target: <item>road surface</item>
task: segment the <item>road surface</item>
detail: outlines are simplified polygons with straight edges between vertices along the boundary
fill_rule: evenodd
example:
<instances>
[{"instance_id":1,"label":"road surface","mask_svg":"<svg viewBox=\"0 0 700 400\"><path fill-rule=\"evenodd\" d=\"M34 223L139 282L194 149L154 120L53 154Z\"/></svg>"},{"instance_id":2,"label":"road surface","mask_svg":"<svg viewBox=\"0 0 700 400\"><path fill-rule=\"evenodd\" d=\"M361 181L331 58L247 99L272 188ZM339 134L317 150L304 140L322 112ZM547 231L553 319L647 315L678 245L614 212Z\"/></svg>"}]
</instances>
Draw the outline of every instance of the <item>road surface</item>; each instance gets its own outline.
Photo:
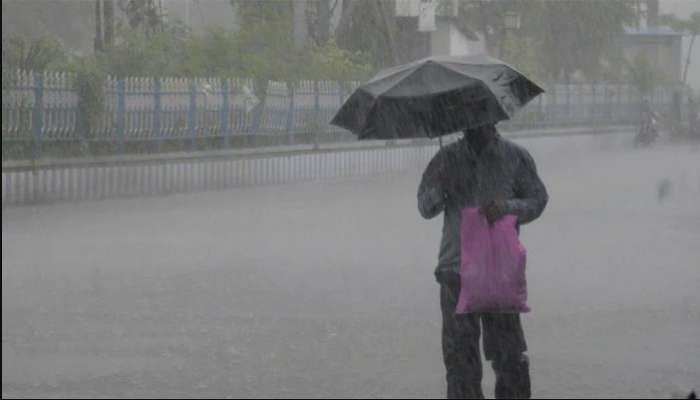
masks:
<instances>
[{"instance_id":1,"label":"road surface","mask_svg":"<svg viewBox=\"0 0 700 400\"><path fill-rule=\"evenodd\" d=\"M364 398L385 397L436 398L444 396L444 369L441 358L438 286L432 277L442 220L421 220L414 200L419 176L409 173L401 175L232 190L219 192L9 208L2 214L2 397L341 397ZM528 279L532 312L523 317L532 367L534 397L672 397L700 386L700 190L700 149L686 144L660 144L649 149L632 149L629 135L521 140L533 155L552 198L541 219L522 229L522 239L528 250ZM484 393L493 394L493 374L485 363Z\"/></svg>"}]
</instances>

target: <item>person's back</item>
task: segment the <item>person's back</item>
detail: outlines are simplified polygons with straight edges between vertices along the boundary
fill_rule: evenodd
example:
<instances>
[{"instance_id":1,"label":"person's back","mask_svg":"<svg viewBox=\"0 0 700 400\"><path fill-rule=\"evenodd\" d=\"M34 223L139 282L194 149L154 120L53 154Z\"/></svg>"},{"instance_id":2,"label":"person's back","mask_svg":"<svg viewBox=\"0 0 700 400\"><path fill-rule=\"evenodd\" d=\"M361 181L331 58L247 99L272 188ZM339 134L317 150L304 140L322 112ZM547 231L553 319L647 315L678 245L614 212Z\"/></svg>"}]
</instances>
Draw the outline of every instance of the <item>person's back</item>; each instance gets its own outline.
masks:
<instances>
[{"instance_id":1,"label":"person's back","mask_svg":"<svg viewBox=\"0 0 700 400\"><path fill-rule=\"evenodd\" d=\"M484 350L486 359L492 361L497 376L496 397L530 397L530 388L526 344L518 314L475 314L455 315L455 309L460 287L459 273L461 244L460 233L462 209L466 207L480 207L490 223L507 214L516 215L519 225L529 223L542 213L548 200L546 189L537 175L534 161L525 149L501 137L492 125L465 133L465 138L441 149L430 162L423 175L418 192L418 209L423 218L432 218L444 211L444 223L438 265L434 273L441 286L441 305L443 316L443 354L447 372L448 398L482 397L481 386L482 373L478 345L481 322L484 330Z\"/></svg>"}]
</instances>

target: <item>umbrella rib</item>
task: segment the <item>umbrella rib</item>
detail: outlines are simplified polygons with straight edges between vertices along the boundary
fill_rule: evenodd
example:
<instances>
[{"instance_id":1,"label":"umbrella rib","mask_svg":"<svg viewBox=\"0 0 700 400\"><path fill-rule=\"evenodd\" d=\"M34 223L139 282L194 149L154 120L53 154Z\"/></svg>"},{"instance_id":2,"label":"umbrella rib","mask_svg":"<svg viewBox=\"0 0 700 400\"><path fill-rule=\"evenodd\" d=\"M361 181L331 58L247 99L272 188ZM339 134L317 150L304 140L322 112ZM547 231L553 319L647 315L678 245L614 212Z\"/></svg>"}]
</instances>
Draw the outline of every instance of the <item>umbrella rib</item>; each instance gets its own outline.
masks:
<instances>
[{"instance_id":1,"label":"umbrella rib","mask_svg":"<svg viewBox=\"0 0 700 400\"><path fill-rule=\"evenodd\" d=\"M378 100L375 100L372 104L372 105L369 109L366 114L366 117L362 124L360 131L359 129L358 139L361 139L367 137L366 132L366 131L370 124L369 122L374 113L376 113L377 105Z\"/></svg>"},{"instance_id":2,"label":"umbrella rib","mask_svg":"<svg viewBox=\"0 0 700 400\"><path fill-rule=\"evenodd\" d=\"M397 74L405 71L418 65L426 59L422 59L410 63L393 67L388 68L379 72L376 77L368 81L367 84L374 83L381 80L388 78ZM385 75L381 76L383 72Z\"/></svg>"},{"instance_id":3,"label":"umbrella rib","mask_svg":"<svg viewBox=\"0 0 700 400\"><path fill-rule=\"evenodd\" d=\"M462 63L454 61L445 61L441 63L446 65L449 64L465 65L486 66L496 65L495 64L481 63L472 63L466 62ZM509 69L516 74L523 77L527 76L511 65L504 62L499 62L502 66ZM544 94L545 91L540 84L534 81L531 77L527 77L527 79L530 83L536 87ZM450 68L453 70L455 69Z\"/></svg>"},{"instance_id":4,"label":"umbrella rib","mask_svg":"<svg viewBox=\"0 0 700 400\"><path fill-rule=\"evenodd\" d=\"M483 79L473 76L469 77L472 78L480 82L491 94L493 98L498 99L498 96L494 93L489 84L487 84ZM496 101L497 104L502 112L510 119L511 115L504 109L500 101ZM448 64L446 63L442 64L438 64L445 68L449 69L450 71L458 73L464 75L464 73L444 64Z\"/></svg>"},{"instance_id":5,"label":"umbrella rib","mask_svg":"<svg viewBox=\"0 0 700 400\"><path fill-rule=\"evenodd\" d=\"M411 74L409 73L402 77L380 93L377 94L377 98L383 95L389 91L393 89L401 83L407 78L411 76ZM422 68L424 68L427 63L422 65L421 65L413 71L411 72L414 73Z\"/></svg>"}]
</instances>

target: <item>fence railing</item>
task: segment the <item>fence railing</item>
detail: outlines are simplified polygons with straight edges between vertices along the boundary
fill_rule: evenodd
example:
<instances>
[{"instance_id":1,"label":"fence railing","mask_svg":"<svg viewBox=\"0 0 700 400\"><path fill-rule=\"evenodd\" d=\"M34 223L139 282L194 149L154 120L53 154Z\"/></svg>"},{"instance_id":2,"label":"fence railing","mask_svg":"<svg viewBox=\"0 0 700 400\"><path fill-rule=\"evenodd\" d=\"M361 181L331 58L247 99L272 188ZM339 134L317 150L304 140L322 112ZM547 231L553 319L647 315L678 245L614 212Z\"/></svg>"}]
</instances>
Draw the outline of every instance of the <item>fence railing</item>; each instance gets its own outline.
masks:
<instances>
[{"instance_id":1,"label":"fence railing","mask_svg":"<svg viewBox=\"0 0 700 400\"><path fill-rule=\"evenodd\" d=\"M434 140L399 140L394 142L377 141L327 144L318 146L302 145L270 148L101 157L93 159L72 158L12 161L4 163L1 182L3 206L69 201L97 200L129 196L148 196L203 191L224 190L236 187L282 184L363 177L396 172L404 172L413 168L419 173L434 155L440 145ZM510 132L508 137L555 137L592 134L624 134L630 132L630 126L607 127L603 130L593 128L557 129ZM445 144L455 140L458 134L445 138Z\"/></svg>"},{"instance_id":2,"label":"fence railing","mask_svg":"<svg viewBox=\"0 0 700 400\"><path fill-rule=\"evenodd\" d=\"M118 197L163 195L167 194L230 189L236 187L283 184L298 182L332 180L351 177L359 177L403 171L412 168L422 168L438 148L436 143L419 145L405 141L388 146L375 144L359 146L338 144L313 150L308 148L295 150L225 154L172 155L152 156L130 156L125 159L112 160L61 162L36 168L20 166L2 170L2 206L65 201L97 200Z\"/></svg>"},{"instance_id":3,"label":"fence railing","mask_svg":"<svg viewBox=\"0 0 700 400\"><path fill-rule=\"evenodd\" d=\"M358 82L302 81L292 85L282 82L268 82L265 96L255 97L252 80L247 79L191 78L107 78L104 82L104 106L89 130L82 123L79 97L74 87L75 75L62 72L40 72L16 71L8 85L3 81L2 98L2 131L3 159L88 154L119 154L149 151L195 150L263 145L330 142L354 139L348 132L328 123L349 94L358 86ZM634 123L639 117L640 93L631 85L602 83L598 84L551 84L545 93L526 106L513 120L499 124L502 129L530 128L555 125L606 124ZM664 112L672 108L674 87L659 87L648 97L657 110Z\"/></svg>"}]
</instances>

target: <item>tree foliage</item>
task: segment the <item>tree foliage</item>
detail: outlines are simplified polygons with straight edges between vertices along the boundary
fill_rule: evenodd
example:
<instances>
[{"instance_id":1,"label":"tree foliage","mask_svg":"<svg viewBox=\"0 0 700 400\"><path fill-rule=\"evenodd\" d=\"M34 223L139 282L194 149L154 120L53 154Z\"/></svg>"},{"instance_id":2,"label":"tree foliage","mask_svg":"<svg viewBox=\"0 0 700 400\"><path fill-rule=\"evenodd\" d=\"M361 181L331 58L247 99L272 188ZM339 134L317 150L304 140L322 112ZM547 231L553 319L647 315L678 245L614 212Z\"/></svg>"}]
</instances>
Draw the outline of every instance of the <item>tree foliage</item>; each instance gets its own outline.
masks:
<instances>
[{"instance_id":1,"label":"tree foliage","mask_svg":"<svg viewBox=\"0 0 700 400\"><path fill-rule=\"evenodd\" d=\"M104 88L104 83L106 76L104 69L95 58L90 58L86 57L73 60L67 67L75 74L73 85L78 97L78 123L80 131L82 131L84 135L88 135L93 132L101 114L104 110L105 99Z\"/></svg>"},{"instance_id":2,"label":"tree foliage","mask_svg":"<svg viewBox=\"0 0 700 400\"><path fill-rule=\"evenodd\" d=\"M163 27L163 17L162 12L155 0L123 0L118 3L120 8L126 16L128 24L131 29L138 29L148 36L153 34Z\"/></svg>"},{"instance_id":3,"label":"tree foliage","mask_svg":"<svg viewBox=\"0 0 700 400\"><path fill-rule=\"evenodd\" d=\"M534 71L541 78L552 81L570 79L577 71L590 80L614 75L610 69L622 69L622 61L616 48L619 35L623 33L625 26L633 24L637 18L634 1L578 0L559 1L551 0L508 0L496 1L480 0L459 3L459 23L478 34L484 40L487 51L517 65L526 65L522 69ZM508 27L505 23L507 13L518 15L520 19L520 27Z\"/></svg>"},{"instance_id":4,"label":"tree foliage","mask_svg":"<svg viewBox=\"0 0 700 400\"><path fill-rule=\"evenodd\" d=\"M164 20L155 0L117 0L117 5L126 12L126 25L117 26L115 44L95 57L94 63L105 73L121 76L233 76L250 77L258 81L274 80L291 82L301 79L363 79L379 69L414 57L405 48L416 44L405 44L405 38L428 37L415 31L417 27L393 15L394 1L339 0L307 0L304 4L308 36L306 45L299 48L294 43L294 1L230 0L236 15L236 28L219 28L199 33L193 32L177 21ZM503 58L525 72L545 81L565 80L578 75L590 80L623 78L623 58L616 48L617 38L635 19L634 1L576 0L561 1L539 0L476 0L457 2L457 17L451 20L470 38L482 37L489 52ZM26 44L7 46L3 39L3 60L23 68L45 68L65 62L65 53L53 42L37 42L34 48ZM505 26L506 14L520 15L520 27ZM338 23L330 23L334 12L340 15ZM683 31L697 33L688 24Z\"/></svg>"},{"instance_id":5,"label":"tree foliage","mask_svg":"<svg viewBox=\"0 0 700 400\"><path fill-rule=\"evenodd\" d=\"M550 1L537 4L543 9L537 15L544 17L544 21L532 25L540 27L533 32L538 42L542 46L538 52L543 61L542 66L552 79L562 78L567 79L577 70L589 79L595 79L601 75L606 65L615 61L610 56L616 54L617 39L624 31L624 26L634 23L636 16L632 1L577 0L564 2ZM530 7L529 11L534 19L535 7Z\"/></svg>"},{"instance_id":6,"label":"tree foliage","mask_svg":"<svg viewBox=\"0 0 700 400\"><path fill-rule=\"evenodd\" d=\"M60 65L66 61L68 57L67 52L57 40L48 37L44 37L32 40L19 36L12 36L2 39L2 66L19 69L39 71Z\"/></svg>"},{"instance_id":7,"label":"tree foliage","mask_svg":"<svg viewBox=\"0 0 700 400\"><path fill-rule=\"evenodd\" d=\"M108 50L97 55L101 65L107 73L117 76L180 76L186 73L185 64L191 40L191 35L188 29L181 24L169 24L161 31L150 33L140 30L135 30L124 28L118 30L119 40Z\"/></svg>"},{"instance_id":8,"label":"tree foliage","mask_svg":"<svg viewBox=\"0 0 700 400\"><path fill-rule=\"evenodd\" d=\"M647 58L640 53L638 53L631 62L627 63L626 67L627 77L626 75L627 81L631 83L639 92L643 96L649 95L657 85L665 81L664 75L657 71Z\"/></svg>"}]
</instances>

